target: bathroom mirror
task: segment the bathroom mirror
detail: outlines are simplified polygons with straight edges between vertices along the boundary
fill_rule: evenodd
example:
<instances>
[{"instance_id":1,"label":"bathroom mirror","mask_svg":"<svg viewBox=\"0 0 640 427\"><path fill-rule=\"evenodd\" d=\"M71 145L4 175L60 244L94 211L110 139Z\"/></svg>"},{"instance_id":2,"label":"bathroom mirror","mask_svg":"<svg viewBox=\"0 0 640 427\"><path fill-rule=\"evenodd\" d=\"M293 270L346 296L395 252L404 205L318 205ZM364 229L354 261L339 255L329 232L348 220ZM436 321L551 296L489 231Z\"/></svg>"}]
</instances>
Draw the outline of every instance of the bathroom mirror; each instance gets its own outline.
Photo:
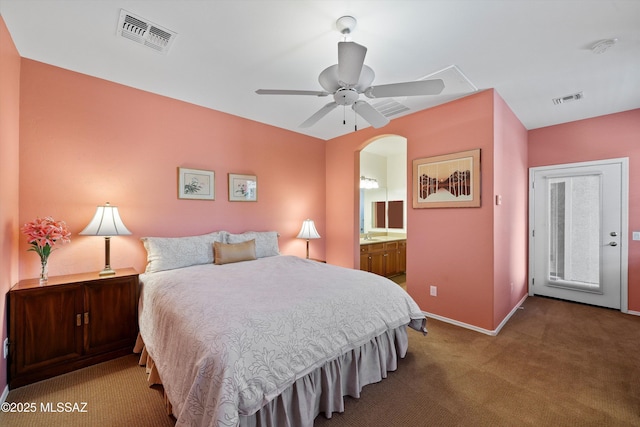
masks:
<instances>
[{"instance_id":1,"label":"bathroom mirror","mask_svg":"<svg viewBox=\"0 0 640 427\"><path fill-rule=\"evenodd\" d=\"M401 200L397 200L393 201L389 201L387 209L388 223L388 228L393 229L403 229L404 227L403 219L404 213L404 202Z\"/></svg>"},{"instance_id":2,"label":"bathroom mirror","mask_svg":"<svg viewBox=\"0 0 640 427\"><path fill-rule=\"evenodd\" d=\"M375 229L377 230L386 229L386 208L387 192L386 188L377 188L373 189L360 189L361 196L360 199L360 232L365 233ZM377 204L381 204L381 210L380 215L375 211ZM385 224L381 225L383 221Z\"/></svg>"},{"instance_id":3,"label":"bathroom mirror","mask_svg":"<svg viewBox=\"0 0 640 427\"><path fill-rule=\"evenodd\" d=\"M404 229L403 216L404 202L400 199L395 201L378 201L372 202L372 228Z\"/></svg>"},{"instance_id":4,"label":"bathroom mirror","mask_svg":"<svg viewBox=\"0 0 640 427\"><path fill-rule=\"evenodd\" d=\"M386 201L377 201L372 203L372 226L375 228L387 228L386 221Z\"/></svg>"}]
</instances>

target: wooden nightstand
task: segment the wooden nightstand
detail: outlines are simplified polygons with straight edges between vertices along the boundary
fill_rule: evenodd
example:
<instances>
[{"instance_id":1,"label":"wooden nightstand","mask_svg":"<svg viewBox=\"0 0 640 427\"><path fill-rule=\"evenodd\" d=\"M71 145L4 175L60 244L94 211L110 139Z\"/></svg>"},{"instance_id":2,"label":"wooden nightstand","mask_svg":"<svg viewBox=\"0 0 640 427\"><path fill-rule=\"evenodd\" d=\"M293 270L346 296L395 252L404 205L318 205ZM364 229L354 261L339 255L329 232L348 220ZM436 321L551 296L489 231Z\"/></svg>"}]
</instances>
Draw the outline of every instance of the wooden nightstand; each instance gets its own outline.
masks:
<instances>
[{"instance_id":1,"label":"wooden nightstand","mask_svg":"<svg viewBox=\"0 0 640 427\"><path fill-rule=\"evenodd\" d=\"M51 277L46 285L40 285L38 279L21 280L9 291L9 385L11 389L131 353L137 336L138 273L132 268L116 270L116 275L100 277L97 272Z\"/></svg>"}]
</instances>

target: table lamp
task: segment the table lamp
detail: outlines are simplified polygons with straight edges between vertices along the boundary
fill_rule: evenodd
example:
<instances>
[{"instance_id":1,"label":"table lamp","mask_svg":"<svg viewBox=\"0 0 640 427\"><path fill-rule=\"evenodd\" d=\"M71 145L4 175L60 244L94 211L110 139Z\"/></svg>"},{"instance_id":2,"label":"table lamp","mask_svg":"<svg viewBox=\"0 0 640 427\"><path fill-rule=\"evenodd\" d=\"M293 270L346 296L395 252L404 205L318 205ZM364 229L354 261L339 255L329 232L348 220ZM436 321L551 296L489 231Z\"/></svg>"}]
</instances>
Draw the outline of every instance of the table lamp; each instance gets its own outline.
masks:
<instances>
[{"instance_id":1,"label":"table lamp","mask_svg":"<svg viewBox=\"0 0 640 427\"><path fill-rule=\"evenodd\" d=\"M317 239L321 237L315 228L314 221L310 219L307 219L303 221L302 227L297 237L297 238L306 239L306 258L309 259L309 239Z\"/></svg>"},{"instance_id":2,"label":"table lamp","mask_svg":"<svg viewBox=\"0 0 640 427\"><path fill-rule=\"evenodd\" d=\"M108 201L104 206L98 206L95 215L89 224L78 234L82 235L105 236L105 268L98 274L101 276L112 275L116 273L110 266L110 240L112 236L125 235L130 235L132 234L126 227L120 217L117 206L111 206Z\"/></svg>"}]
</instances>

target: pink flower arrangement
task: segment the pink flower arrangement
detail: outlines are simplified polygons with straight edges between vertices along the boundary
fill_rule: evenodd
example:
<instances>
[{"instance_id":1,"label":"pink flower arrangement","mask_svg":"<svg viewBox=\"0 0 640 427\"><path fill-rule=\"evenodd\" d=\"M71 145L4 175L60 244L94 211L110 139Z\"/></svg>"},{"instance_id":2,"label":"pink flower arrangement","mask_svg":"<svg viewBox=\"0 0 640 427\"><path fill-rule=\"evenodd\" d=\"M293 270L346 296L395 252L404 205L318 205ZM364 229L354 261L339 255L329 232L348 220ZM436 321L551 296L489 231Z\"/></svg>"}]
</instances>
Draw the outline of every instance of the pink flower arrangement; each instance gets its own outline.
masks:
<instances>
[{"instance_id":1,"label":"pink flower arrangement","mask_svg":"<svg viewBox=\"0 0 640 427\"><path fill-rule=\"evenodd\" d=\"M28 241L32 246L28 251L35 251L40 256L42 264L46 263L48 258L51 253L56 242L66 243L70 242L70 233L64 221L56 221L51 217L37 218L33 221L26 223L20 230L28 237Z\"/></svg>"}]
</instances>

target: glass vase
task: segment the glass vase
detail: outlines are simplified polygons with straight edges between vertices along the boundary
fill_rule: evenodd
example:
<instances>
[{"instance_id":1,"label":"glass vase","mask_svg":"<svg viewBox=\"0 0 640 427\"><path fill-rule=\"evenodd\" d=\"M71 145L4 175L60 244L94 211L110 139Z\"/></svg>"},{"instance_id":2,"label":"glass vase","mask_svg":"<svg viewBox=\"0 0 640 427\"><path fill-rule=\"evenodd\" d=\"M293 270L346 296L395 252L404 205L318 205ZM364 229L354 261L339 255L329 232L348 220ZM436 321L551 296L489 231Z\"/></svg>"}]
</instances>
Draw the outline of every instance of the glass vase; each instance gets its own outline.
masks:
<instances>
[{"instance_id":1,"label":"glass vase","mask_svg":"<svg viewBox=\"0 0 640 427\"><path fill-rule=\"evenodd\" d=\"M48 265L47 260L42 260L41 263L41 270L39 278L39 283L42 285L47 283L48 279Z\"/></svg>"}]
</instances>

